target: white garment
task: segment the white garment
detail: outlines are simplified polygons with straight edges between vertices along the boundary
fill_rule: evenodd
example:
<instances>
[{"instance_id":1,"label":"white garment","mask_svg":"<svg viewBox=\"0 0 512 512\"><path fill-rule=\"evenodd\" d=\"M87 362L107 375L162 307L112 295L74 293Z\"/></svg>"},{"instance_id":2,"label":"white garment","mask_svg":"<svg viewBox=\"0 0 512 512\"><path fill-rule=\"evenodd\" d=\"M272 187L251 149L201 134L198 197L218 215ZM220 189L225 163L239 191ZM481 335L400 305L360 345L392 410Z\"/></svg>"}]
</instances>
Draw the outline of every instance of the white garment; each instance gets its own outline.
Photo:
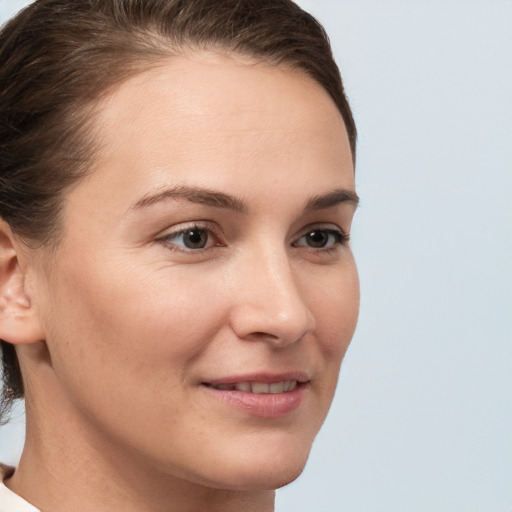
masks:
<instances>
[{"instance_id":1,"label":"white garment","mask_svg":"<svg viewBox=\"0 0 512 512\"><path fill-rule=\"evenodd\" d=\"M6 487L3 481L7 473L7 467L0 465L0 512L40 512L38 509L31 505L26 501Z\"/></svg>"}]
</instances>

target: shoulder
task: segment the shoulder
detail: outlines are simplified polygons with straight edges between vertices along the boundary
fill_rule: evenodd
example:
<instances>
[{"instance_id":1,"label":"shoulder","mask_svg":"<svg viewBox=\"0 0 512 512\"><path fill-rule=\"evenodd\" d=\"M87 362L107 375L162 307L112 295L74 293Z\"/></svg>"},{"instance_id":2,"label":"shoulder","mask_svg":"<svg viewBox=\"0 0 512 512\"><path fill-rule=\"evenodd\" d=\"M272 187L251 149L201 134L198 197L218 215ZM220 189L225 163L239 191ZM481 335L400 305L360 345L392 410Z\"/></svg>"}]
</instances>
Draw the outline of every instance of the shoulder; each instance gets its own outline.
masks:
<instances>
[{"instance_id":1,"label":"shoulder","mask_svg":"<svg viewBox=\"0 0 512 512\"><path fill-rule=\"evenodd\" d=\"M0 463L0 512L38 512L40 511L31 505L22 498L7 488L3 482L14 473L14 468Z\"/></svg>"}]
</instances>

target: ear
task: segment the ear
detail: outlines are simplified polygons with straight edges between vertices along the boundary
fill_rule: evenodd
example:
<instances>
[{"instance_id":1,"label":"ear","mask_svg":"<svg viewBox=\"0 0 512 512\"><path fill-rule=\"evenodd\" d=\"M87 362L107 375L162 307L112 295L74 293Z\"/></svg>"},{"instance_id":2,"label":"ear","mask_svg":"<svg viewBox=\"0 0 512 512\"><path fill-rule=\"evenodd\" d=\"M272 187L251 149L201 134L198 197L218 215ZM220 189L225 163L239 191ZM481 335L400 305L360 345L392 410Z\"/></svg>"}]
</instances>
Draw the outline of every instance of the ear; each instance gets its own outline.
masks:
<instances>
[{"instance_id":1,"label":"ear","mask_svg":"<svg viewBox=\"0 0 512 512\"><path fill-rule=\"evenodd\" d=\"M13 234L9 225L0 219L0 339L13 344L23 344L32 343L44 339L39 319L32 305L31 300L25 289L26 281L26 272L27 266L22 264L22 241ZM26 251L30 250L25 247Z\"/></svg>"}]
</instances>

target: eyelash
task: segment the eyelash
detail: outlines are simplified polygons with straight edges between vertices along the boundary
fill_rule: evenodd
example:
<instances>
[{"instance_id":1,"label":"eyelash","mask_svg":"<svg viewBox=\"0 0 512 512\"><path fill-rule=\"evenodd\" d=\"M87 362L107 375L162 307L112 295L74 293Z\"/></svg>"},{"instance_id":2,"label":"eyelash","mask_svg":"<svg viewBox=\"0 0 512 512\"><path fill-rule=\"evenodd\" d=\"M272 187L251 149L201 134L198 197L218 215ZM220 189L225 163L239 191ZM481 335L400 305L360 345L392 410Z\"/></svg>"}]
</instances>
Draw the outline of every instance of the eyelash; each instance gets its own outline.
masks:
<instances>
[{"instance_id":1,"label":"eyelash","mask_svg":"<svg viewBox=\"0 0 512 512\"><path fill-rule=\"evenodd\" d=\"M186 253L201 253L207 250L209 248L180 248L174 243L169 241L170 240L194 231L206 233L209 238L212 234L217 238L219 238L218 232L212 225L206 224L193 223L173 232L167 233L156 240L157 242L161 242L169 249L177 252ZM215 246L221 246L222 244L216 242Z\"/></svg>"},{"instance_id":2,"label":"eyelash","mask_svg":"<svg viewBox=\"0 0 512 512\"><path fill-rule=\"evenodd\" d=\"M295 247L299 247L303 245L298 245L298 241L299 241L303 238L316 232L322 232L325 237L325 235L334 237L334 243L327 247L318 247L304 246L311 250L316 252L321 251L324 253L328 253L337 250L341 246L348 246L350 239L350 235L339 229L331 227L324 227L320 226L316 226L310 227L301 235L297 241L292 244Z\"/></svg>"},{"instance_id":3,"label":"eyelash","mask_svg":"<svg viewBox=\"0 0 512 512\"><path fill-rule=\"evenodd\" d=\"M339 246L345 246L349 244L350 238L349 234L345 233L340 229L329 227L313 226L306 229L296 241L292 243L292 247L304 247L314 252L330 253L337 250ZM178 247L175 243L170 241L188 233L195 232L207 233L208 237L205 244L208 244L208 238L212 235L218 239L219 237L218 232L212 225L206 224L193 223L176 231L168 233L156 239L156 242L162 243L170 250L183 253L194 253L199 254L211 248L212 247L184 248ZM333 243L327 247L313 247L303 244L297 243L303 238L315 232L322 232L324 236L330 237L334 237ZM214 246L220 247L223 243L216 243Z\"/></svg>"}]
</instances>

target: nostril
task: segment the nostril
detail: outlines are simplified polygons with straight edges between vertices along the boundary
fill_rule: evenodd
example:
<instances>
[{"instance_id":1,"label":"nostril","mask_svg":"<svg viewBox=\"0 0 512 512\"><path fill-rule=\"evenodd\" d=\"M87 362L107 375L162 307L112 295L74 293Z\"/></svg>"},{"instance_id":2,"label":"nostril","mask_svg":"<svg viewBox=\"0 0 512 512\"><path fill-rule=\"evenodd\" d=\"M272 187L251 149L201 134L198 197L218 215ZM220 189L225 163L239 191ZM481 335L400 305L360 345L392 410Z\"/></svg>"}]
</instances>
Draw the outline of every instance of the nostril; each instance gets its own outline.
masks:
<instances>
[{"instance_id":1,"label":"nostril","mask_svg":"<svg viewBox=\"0 0 512 512\"><path fill-rule=\"evenodd\" d=\"M232 308L230 312L230 323L233 331L240 340L266 342L275 345L282 346L297 342L314 329L314 319L307 306L295 297L293 301L288 297L279 298L275 295L271 298L266 294L253 302L247 301Z\"/></svg>"},{"instance_id":2,"label":"nostril","mask_svg":"<svg viewBox=\"0 0 512 512\"><path fill-rule=\"evenodd\" d=\"M252 336L260 338L269 338L276 339L279 337L275 335L270 333L264 332L255 332L250 334L250 336Z\"/></svg>"},{"instance_id":3,"label":"nostril","mask_svg":"<svg viewBox=\"0 0 512 512\"><path fill-rule=\"evenodd\" d=\"M275 342L279 340L279 336L268 332L258 331L254 332L251 332L247 335L244 338L249 341L260 341Z\"/></svg>"}]
</instances>

